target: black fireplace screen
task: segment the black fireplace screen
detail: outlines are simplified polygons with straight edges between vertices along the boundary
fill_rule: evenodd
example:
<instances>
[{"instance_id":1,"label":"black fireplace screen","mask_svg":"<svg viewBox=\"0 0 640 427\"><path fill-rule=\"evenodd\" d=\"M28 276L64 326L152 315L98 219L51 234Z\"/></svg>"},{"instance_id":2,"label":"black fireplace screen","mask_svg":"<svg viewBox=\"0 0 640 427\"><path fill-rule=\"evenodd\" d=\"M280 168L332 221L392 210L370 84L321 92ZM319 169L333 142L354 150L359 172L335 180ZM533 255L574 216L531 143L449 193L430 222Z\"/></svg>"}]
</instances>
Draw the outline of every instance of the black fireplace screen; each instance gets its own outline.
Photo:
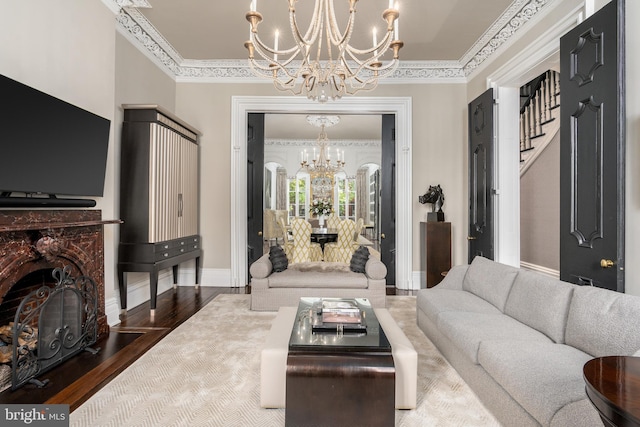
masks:
<instances>
[{"instance_id":1,"label":"black fireplace screen","mask_svg":"<svg viewBox=\"0 0 640 427\"><path fill-rule=\"evenodd\" d=\"M95 351L88 347L96 342L98 325L97 320L98 294L97 286L91 278L83 276L72 279L69 266L53 269L52 274L57 283L54 288L45 285L32 292L21 302L14 319L13 329L12 390L17 389L29 381L41 386L47 384L36 379L42 373L84 350Z\"/></svg>"}]
</instances>

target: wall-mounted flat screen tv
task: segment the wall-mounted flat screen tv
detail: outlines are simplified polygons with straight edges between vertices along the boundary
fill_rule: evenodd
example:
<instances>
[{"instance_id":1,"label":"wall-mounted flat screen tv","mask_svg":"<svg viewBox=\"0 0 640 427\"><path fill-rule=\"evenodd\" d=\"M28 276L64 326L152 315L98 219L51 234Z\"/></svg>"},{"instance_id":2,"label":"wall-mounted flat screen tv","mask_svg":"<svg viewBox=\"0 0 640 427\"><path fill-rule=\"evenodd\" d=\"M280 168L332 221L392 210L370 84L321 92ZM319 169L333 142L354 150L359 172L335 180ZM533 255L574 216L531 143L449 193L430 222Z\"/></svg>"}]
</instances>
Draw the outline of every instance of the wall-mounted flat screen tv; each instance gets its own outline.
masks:
<instances>
[{"instance_id":1,"label":"wall-mounted flat screen tv","mask_svg":"<svg viewBox=\"0 0 640 427\"><path fill-rule=\"evenodd\" d=\"M5 197L17 193L24 193L29 196L42 194L52 196L103 196L110 127L109 120L4 76L0 75L0 193Z\"/></svg>"}]
</instances>

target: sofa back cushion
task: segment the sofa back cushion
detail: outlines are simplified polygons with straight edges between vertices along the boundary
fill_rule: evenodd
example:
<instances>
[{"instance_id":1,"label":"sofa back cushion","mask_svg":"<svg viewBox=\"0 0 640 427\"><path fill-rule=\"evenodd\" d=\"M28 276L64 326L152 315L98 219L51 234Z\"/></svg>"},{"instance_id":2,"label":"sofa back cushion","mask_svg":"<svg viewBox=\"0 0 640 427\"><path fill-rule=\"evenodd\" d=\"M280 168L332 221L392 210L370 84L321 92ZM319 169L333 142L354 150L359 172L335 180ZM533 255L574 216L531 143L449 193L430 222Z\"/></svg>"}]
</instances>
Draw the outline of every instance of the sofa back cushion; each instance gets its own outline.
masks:
<instances>
[{"instance_id":1,"label":"sofa back cushion","mask_svg":"<svg viewBox=\"0 0 640 427\"><path fill-rule=\"evenodd\" d=\"M517 268L492 261L480 256L476 256L469 267L463 281L463 290L470 292L492 304L500 310L504 312L504 307L511 288L515 278L519 271Z\"/></svg>"},{"instance_id":2,"label":"sofa back cushion","mask_svg":"<svg viewBox=\"0 0 640 427\"><path fill-rule=\"evenodd\" d=\"M506 303L504 313L525 324L543 333L557 343L564 343L564 336L570 303L575 285L537 273L531 271L521 270L515 279Z\"/></svg>"},{"instance_id":3,"label":"sofa back cushion","mask_svg":"<svg viewBox=\"0 0 640 427\"><path fill-rule=\"evenodd\" d=\"M595 357L600 357L610 355L631 355L640 349L640 329L638 325L640 317L640 297L619 293L604 289L586 286L579 286L575 288L570 306L565 337L566 344L573 346Z\"/></svg>"}]
</instances>

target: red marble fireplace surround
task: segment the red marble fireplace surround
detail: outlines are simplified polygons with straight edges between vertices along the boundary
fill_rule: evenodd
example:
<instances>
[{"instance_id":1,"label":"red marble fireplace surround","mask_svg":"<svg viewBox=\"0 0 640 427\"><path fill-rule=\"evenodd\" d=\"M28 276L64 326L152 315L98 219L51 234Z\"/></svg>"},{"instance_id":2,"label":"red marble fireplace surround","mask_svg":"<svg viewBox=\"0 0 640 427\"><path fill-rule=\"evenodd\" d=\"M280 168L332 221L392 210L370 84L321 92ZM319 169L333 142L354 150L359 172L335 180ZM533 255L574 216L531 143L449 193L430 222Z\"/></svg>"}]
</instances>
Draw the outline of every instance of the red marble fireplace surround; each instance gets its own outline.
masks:
<instances>
[{"instance_id":1,"label":"red marble fireplace surround","mask_svg":"<svg viewBox=\"0 0 640 427\"><path fill-rule=\"evenodd\" d=\"M118 220L102 221L100 210L2 210L0 214L0 305L12 287L28 274L40 270L51 270L58 267L70 266L74 277L84 275L94 280L98 288L98 336L102 337L110 333L105 313L103 225L118 223Z\"/></svg>"}]
</instances>

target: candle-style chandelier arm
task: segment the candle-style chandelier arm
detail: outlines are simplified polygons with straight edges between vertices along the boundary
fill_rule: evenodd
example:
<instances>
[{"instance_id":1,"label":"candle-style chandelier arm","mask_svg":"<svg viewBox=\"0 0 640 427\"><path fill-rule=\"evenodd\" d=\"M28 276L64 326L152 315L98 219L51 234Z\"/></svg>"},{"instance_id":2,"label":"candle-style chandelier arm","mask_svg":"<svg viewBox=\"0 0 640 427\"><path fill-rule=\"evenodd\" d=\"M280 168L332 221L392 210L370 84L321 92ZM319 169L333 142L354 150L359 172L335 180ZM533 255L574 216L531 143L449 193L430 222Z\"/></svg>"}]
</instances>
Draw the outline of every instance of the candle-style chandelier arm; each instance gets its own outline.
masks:
<instances>
[{"instance_id":1,"label":"candle-style chandelier arm","mask_svg":"<svg viewBox=\"0 0 640 427\"><path fill-rule=\"evenodd\" d=\"M349 17L344 33L341 32L338 25L333 5L333 1L329 1L328 7L326 10L326 21L329 22L329 32L331 36L331 44L338 47L348 46L354 29L356 12L354 5L350 6Z\"/></svg>"},{"instance_id":2,"label":"candle-style chandelier arm","mask_svg":"<svg viewBox=\"0 0 640 427\"><path fill-rule=\"evenodd\" d=\"M311 20L312 23L303 37L300 32L295 13L295 8L289 7L289 20L290 26L294 40L301 50L304 51L305 46L311 46L315 43L322 28L320 24L322 20L320 18L322 11L322 5L321 1L316 1L313 14Z\"/></svg>"}]
</instances>

